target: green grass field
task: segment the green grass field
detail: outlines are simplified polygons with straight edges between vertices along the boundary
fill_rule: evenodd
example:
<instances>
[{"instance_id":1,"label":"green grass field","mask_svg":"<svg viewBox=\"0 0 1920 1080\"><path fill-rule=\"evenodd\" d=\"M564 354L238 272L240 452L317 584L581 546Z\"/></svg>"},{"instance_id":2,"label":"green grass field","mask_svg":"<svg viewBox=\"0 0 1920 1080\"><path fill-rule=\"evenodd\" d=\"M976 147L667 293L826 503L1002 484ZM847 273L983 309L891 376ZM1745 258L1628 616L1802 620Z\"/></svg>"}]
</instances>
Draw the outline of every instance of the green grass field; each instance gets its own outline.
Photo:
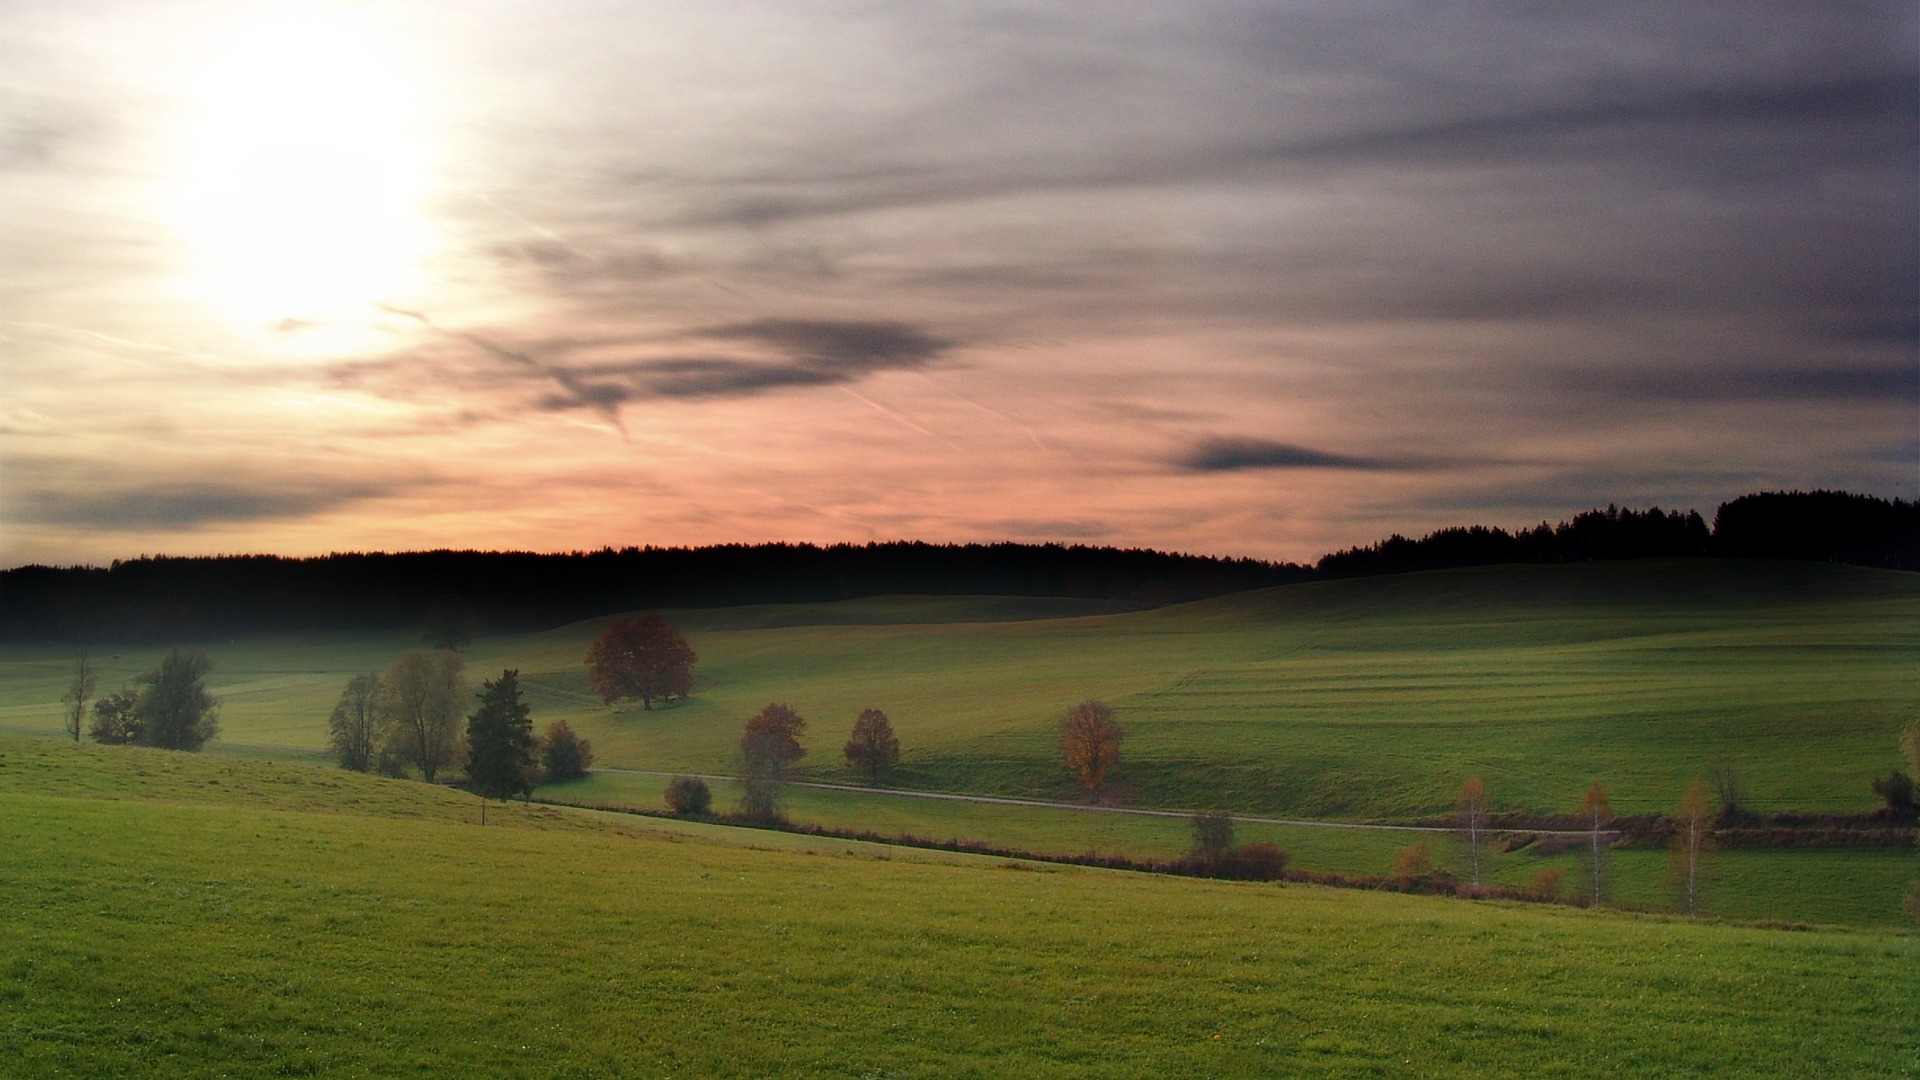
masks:
<instances>
[{"instance_id":1,"label":"green grass field","mask_svg":"<svg viewBox=\"0 0 1920 1080\"><path fill-rule=\"evenodd\" d=\"M1765 930L1664 917L1285 886L1209 882L930 853L542 807L496 807L489 827L475 826L475 799L443 789L301 766L6 738L0 742L0 1059L8 1076L423 1075L526 1076L1586 1076L1730 1075L1899 1077L1920 1074L1912 1005L1920 991L1920 940L1910 932Z\"/></svg>"},{"instance_id":2,"label":"green grass field","mask_svg":"<svg viewBox=\"0 0 1920 1080\"><path fill-rule=\"evenodd\" d=\"M977 841L1009 849L1059 855L1110 854L1162 859L1186 855L1193 839L1186 819L1028 807L908 799L792 786L785 793L787 815L795 822L936 841ZM1705 910L1728 919L1898 928L1914 924L1901 905L1908 882L1920 878L1920 855L1907 848L1731 850L1713 852ZM1399 849L1426 840L1437 864L1465 878L1465 860L1454 838L1445 834L1242 823L1236 830L1236 840L1273 842L1290 851L1292 869L1358 876L1391 876ZM1608 902L1645 909L1666 910L1673 904L1665 850L1632 846L1610 851L1602 868ZM1543 854L1537 842L1507 853L1495 847L1484 858L1484 882L1522 889L1544 870L1558 868L1566 874L1562 896L1589 895L1592 863L1585 848ZM543 788L542 797L570 804L658 810L664 806L665 777L600 772L582 780ZM716 808L729 811L739 805L738 784L715 783Z\"/></svg>"},{"instance_id":3,"label":"green grass field","mask_svg":"<svg viewBox=\"0 0 1920 1080\"><path fill-rule=\"evenodd\" d=\"M1463 777L1480 774L1499 809L1569 812L1590 782L1604 782L1619 813L1666 813L1710 761L1736 762L1757 810L1860 811L1875 805L1867 782L1899 764L1895 733L1920 712L1920 575L1816 564L1709 561L1499 567L1289 586L1150 611L1060 599L914 597L667 613L701 653L695 698L663 708L605 707L589 693L581 657L606 619L534 633L481 638L468 653L473 681L519 667L539 724L563 718L593 741L605 767L729 773L742 721L768 701L789 702L811 721L806 774L828 781L854 780L837 753L860 708L881 707L892 717L906 753L894 786L1069 800L1079 793L1058 760L1057 721L1071 703L1095 696L1113 704L1128 734L1116 796L1131 805L1269 816L1391 821L1445 814ZM200 644L213 656L224 732L209 752L247 758L324 763L325 718L350 675L382 667L415 639L392 635L320 635ZM795 817L838 826L966 836L1015 847L1164 854L1185 844L1182 824L864 801L796 795ZM1811 921L1895 922L1910 853L1790 853L1747 874L1732 869L1760 856L1727 854L1715 909L1746 916ZM66 645L0 647L0 734L57 736L59 694L75 650ZM1317 831L1280 837L1302 867L1375 873L1404 840ZM1658 853L1621 853L1621 898L1659 903ZM159 648L98 654L106 690L155 663ZM1500 872L1528 876L1537 864L1518 859Z\"/></svg>"},{"instance_id":4,"label":"green grass field","mask_svg":"<svg viewBox=\"0 0 1920 1080\"><path fill-rule=\"evenodd\" d=\"M1094 696L1114 705L1127 732L1121 792L1137 805L1379 820L1445 813L1463 777L1481 774L1497 807L1568 811L1591 781L1606 783L1618 812L1666 812L1709 761L1734 760L1746 776L1755 808L1839 811L1871 808L1868 780L1899 764L1895 733L1920 710L1920 575L1815 564L1668 561L1490 568L1290 586L1150 611L1110 614L1094 602L992 598L889 598L836 604L669 613L701 654L695 699L650 711L604 707L588 693L582 655L606 620L479 641L468 653L474 680L519 667L541 723L563 717L593 740L605 766L727 773L743 719L771 700L788 702L809 718L812 752L802 769L824 780L851 779L837 752L860 708L881 707L894 719L906 756L893 782L909 787L1072 799L1073 780L1058 763L1057 721L1071 703ZM216 753L320 760L327 714L348 676L381 667L413 641L400 634L208 642L224 728ZM0 647L0 733L53 735L71 646ZM107 688L153 664L158 648L101 656Z\"/></svg>"}]
</instances>

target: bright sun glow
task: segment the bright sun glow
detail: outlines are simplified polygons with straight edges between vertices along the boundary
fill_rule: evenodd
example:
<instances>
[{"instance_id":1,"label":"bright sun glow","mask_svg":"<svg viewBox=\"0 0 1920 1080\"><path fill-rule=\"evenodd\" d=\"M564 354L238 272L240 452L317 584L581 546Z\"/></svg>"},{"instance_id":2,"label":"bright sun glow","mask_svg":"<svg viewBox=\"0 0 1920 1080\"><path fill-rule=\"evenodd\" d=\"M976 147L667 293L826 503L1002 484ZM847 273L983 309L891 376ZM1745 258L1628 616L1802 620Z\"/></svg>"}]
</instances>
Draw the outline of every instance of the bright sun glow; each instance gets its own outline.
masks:
<instances>
[{"instance_id":1,"label":"bright sun glow","mask_svg":"<svg viewBox=\"0 0 1920 1080\"><path fill-rule=\"evenodd\" d=\"M424 216L432 172L426 120L429 82L392 33L346 11L317 5L275 6L241 17L192 78L176 140L177 224L190 249L187 287L196 299L250 330L268 332L279 347L301 353L330 352L368 343L391 319L382 304L404 305L423 289L435 232Z\"/></svg>"}]
</instances>

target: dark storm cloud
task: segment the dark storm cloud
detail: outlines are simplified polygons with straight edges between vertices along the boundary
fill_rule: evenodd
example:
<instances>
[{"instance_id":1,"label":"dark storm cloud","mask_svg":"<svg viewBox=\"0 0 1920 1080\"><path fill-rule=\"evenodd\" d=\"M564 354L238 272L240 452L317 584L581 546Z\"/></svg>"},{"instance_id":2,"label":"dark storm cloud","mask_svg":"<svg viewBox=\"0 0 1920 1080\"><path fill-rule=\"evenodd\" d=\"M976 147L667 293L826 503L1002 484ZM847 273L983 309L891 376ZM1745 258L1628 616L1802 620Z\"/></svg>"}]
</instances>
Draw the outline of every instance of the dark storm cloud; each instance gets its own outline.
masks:
<instances>
[{"instance_id":1,"label":"dark storm cloud","mask_svg":"<svg viewBox=\"0 0 1920 1080\"><path fill-rule=\"evenodd\" d=\"M19 492L9 498L9 517L24 524L78 526L101 531L132 531L148 529L190 529L215 524L302 518L392 492L391 486L354 481L330 482L303 477L296 481L197 482L127 485L104 491L70 491L42 488Z\"/></svg>"}]
</instances>

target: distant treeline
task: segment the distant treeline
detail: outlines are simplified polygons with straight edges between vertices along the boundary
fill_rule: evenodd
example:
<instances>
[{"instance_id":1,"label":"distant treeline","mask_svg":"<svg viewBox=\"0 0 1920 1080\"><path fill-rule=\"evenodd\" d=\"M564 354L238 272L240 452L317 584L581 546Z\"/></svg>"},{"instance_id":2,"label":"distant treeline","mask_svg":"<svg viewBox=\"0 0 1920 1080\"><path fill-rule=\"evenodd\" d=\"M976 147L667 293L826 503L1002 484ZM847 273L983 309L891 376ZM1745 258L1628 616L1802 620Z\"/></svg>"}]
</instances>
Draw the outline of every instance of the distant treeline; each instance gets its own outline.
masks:
<instances>
[{"instance_id":1,"label":"distant treeline","mask_svg":"<svg viewBox=\"0 0 1920 1080\"><path fill-rule=\"evenodd\" d=\"M1320 577L1341 578L1502 563L1557 563L1661 557L1767 558L1823 561L1904 570L1920 570L1920 508L1909 502L1833 491L1795 492L1746 495L1719 506L1711 530L1697 511L1630 510L1613 507L1585 512L1555 526L1546 523L1516 532L1482 526L1446 528L1416 540L1396 535L1380 542L1327 555L1315 565Z\"/></svg>"},{"instance_id":2,"label":"distant treeline","mask_svg":"<svg viewBox=\"0 0 1920 1080\"><path fill-rule=\"evenodd\" d=\"M1751 494L1720 506L1711 531L1698 513L1610 508L1515 532L1481 526L1443 529L1416 540L1401 536L1327 555L1314 566L1103 547L1023 544L941 545L907 542L820 546L797 544L726 545L697 548L631 548L560 554L453 551L339 554L310 558L264 556L142 557L102 568L29 566L0 571L0 640L179 641L264 631L400 629L419 626L429 607L449 596L465 601L483 625L498 629L543 627L594 616L635 609L829 601L886 594L1058 596L1165 603L1310 580L1514 562L1564 562L1681 556L1807 559L1920 571L1920 510L1912 503L1837 492Z\"/></svg>"},{"instance_id":3,"label":"distant treeline","mask_svg":"<svg viewBox=\"0 0 1920 1080\"><path fill-rule=\"evenodd\" d=\"M854 545L759 544L682 548L628 548L564 554L453 551L336 554L305 559L269 556L145 557L98 568L23 567L0 572L0 639L172 641L272 630L362 630L419 627L428 608L446 596L466 601L482 625L498 629L542 627L625 610L828 601L887 594L1066 596L1166 603L1306 580L1314 573L1302 565L1101 547L1021 544L959 545L895 542Z\"/></svg>"}]
</instances>

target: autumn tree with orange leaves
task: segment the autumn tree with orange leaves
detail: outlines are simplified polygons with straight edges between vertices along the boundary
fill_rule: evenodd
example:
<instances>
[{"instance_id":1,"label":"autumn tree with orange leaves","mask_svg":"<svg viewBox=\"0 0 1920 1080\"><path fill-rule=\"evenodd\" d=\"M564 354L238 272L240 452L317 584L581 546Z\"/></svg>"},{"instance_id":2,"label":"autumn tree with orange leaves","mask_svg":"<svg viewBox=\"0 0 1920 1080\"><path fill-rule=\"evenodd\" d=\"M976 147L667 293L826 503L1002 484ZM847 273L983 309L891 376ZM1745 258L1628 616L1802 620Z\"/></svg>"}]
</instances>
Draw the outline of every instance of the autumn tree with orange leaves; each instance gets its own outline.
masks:
<instances>
[{"instance_id":1,"label":"autumn tree with orange leaves","mask_svg":"<svg viewBox=\"0 0 1920 1080\"><path fill-rule=\"evenodd\" d=\"M1611 821L1612 815L1608 796L1602 785L1596 782L1588 789L1576 811L1591 824L1591 866L1592 902L1597 905L1603 901L1603 827Z\"/></svg>"},{"instance_id":2,"label":"autumn tree with orange leaves","mask_svg":"<svg viewBox=\"0 0 1920 1080\"><path fill-rule=\"evenodd\" d=\"M1696 778L1686 792L1679 811L1673 819L1675 828L1670 859L1672 878L1681 904L1690 916L1699 912L1707 856L1712 846L1712 828L1716 809L1706 781Z\"/></svg>"},{"instance_id":3,"label":"autumn tree with orange leaves","mask_svg":"<svg viewBox=\"0 0 1920 1080\"><path fill-rule=\"evenodd\" d=\"M1089 699L1074 706L1069 710L1063 723L1063 753L1066 765L1073 770L1093 801L1098 801L1100 788L1118 762L1123 731L1114 719L1113 710L1103 702Z\"/></svg>"},{"instance_id":4,"label":"autumn tree with orange leaves","mask_svg":"<svg viewBox=\"0 0 1920 1080\"><path fill-rule=\"evenodd\" d=\"M1472 885L1478 887L1481 883L1482 851L1485 845L1489 816L1487 792L1483 783L1477 776L1471 776L1462 784L1457 797L1457 811L1456 824L1460 838L1468 853Z\"/></svg>"}]
</instances>

